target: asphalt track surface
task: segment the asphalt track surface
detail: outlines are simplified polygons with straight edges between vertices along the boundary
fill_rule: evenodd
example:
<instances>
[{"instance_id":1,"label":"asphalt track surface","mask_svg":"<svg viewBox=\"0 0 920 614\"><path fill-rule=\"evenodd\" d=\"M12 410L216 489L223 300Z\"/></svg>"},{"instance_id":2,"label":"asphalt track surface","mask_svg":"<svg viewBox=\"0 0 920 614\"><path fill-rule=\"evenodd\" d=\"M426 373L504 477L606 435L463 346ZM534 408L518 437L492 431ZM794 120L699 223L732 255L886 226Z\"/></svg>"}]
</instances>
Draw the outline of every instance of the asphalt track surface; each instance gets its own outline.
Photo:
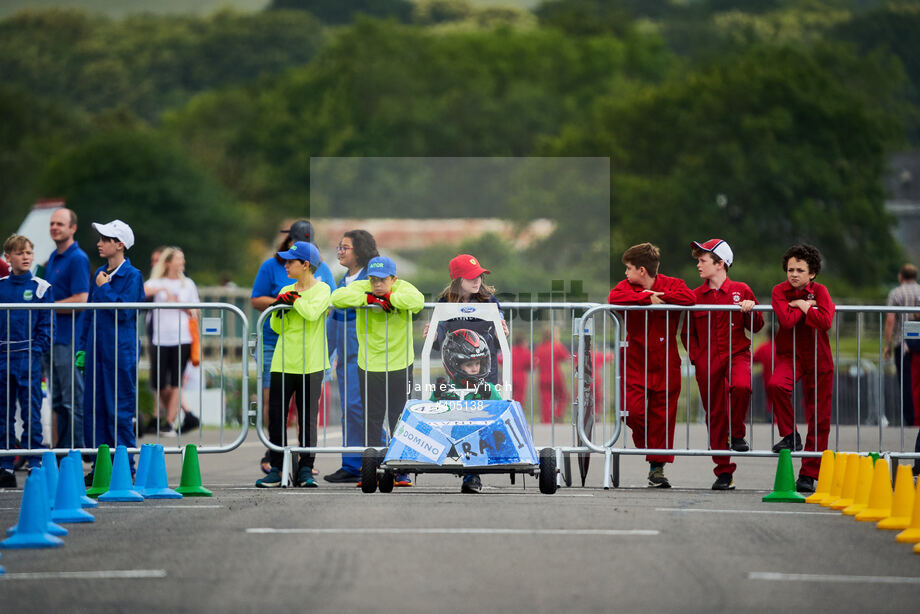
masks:
<instances>
[{"instance_id":1,"label":"asphalt track surface","mask_svg":"<svg viewBox=\"0 0 920 614\"><path fill-rule=\"evenodd\" d=\"M0 612L244 612L286 609L308 612L773 612L917 612L920 608L920 555L894 540L894 534L813 505L761 503L761 498L772 486L776 463L771 459L743 459L736 474L737 491L711 492L712 464L708 458L680 458L666 471L676 488L661 490L645 488L646 466L641 457L623 457L621 488L601 489L601 457L594 457L587 487L562 488L554 495L540 495L533 477L511 484L507 476L486 476L482 495L460 495L457 477L421 474L414 487L366 496L352 485L321 484L317 489L258 490L253 487L262 450L253 435L233 453L201 456L202 476L214 497L127 504L100 504L94 524L70 525L64 547L51 550L1 550L0 563L7 571L0 581ZM0 527L16 523L22 490L0 491ZM316 464L323 474L338 468L338 457L321 454ZM172 484L181 473L178 456L166 460Z\"/></svg>"}]
</instances>

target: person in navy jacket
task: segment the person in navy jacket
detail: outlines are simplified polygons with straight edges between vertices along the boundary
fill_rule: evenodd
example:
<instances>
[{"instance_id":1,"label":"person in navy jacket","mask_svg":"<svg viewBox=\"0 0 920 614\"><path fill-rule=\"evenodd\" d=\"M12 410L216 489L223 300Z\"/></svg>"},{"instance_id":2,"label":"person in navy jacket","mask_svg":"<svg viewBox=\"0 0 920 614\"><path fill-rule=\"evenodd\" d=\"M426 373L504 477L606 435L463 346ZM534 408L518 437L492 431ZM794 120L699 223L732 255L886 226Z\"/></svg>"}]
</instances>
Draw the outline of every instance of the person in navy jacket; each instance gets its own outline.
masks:
<instances>
[{"instance_id":1,"label":"person in navy jacket","mask_svg":"<svg viewBox=\"0 0 920 614\"><path fill-rule=\"evenodd\" d=\"M78 338L76 342L76 367L84 369L84 442L87 447L95 448L102 444L111 446L124 445L130 448L136 446L134 422L135 412L137 349L137 309L88 310L82 313ZM119 219L106 224L92 223L99 236L97 243L99 255L107 261L93 274L88 297L88 303L142 303L145 299L142 275L124 254L134 243L134 234L129 225Z\"/></svg>"},{"instance_id":2,"label":"person in navy jacket","mask_svg":"<svg viewBox=\"0 0 920 614\"><path fill-rule=\"evenodd\" d=\"M41 375L42 371L41 358L50 346L50 310L0 310L0 434L4 438L0 445L4 450L13 448L15 439L14 426L15 406L18 401L23 428L20 443L22 448L36 450L42 447L41 407L42 403ZM0 303L20 303L33 304L54 302L50 284L30 272L34 257L34 245L26 236L13 235L4 242L3 250L11 268L10 274L0 279ZM14 472L14 456L0 456L0 487L17 487ZM40 464L38 456L29 456L29 466L34 467Z\"/></svg>"}]
</instances>

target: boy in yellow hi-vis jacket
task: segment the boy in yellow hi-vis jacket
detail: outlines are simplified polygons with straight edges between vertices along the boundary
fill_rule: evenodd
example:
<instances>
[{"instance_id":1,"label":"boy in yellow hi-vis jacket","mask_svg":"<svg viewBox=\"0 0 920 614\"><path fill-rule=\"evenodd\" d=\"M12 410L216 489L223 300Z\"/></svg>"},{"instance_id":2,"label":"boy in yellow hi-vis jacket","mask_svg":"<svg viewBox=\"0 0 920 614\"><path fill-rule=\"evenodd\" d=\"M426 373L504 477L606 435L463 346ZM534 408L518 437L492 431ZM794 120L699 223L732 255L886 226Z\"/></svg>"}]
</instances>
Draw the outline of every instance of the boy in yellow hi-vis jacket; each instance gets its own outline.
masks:
<instances>
[{"instance_id":1,"label":"boy in yellow hi-vis jacket","mask_svg":"<svg viewBox=\"0 0 920 614\"><path fill-rule=\"evenodd\" d=\"M280 336L271 363L269 402L269 439L279 446L285 446L287 408L292 395L295 396L301 436L300 446L311 447L316 445L318 403L321 391L324 370L329 368L325 323L325 317L330 304L330 287L313 276L321 261L319 250L310 243L297 241L286 251L277 253L283 259L286 272L296 283L283 287L275 303L291 305L291 309L271 312L270 327ZM294 483L299 487L317 487L312 471L315 455L311 453L301 453ZM281 483L282 453L270 451L271 470L268 475L256 482L256 487L278 487Z\"/></svg>"},{"instance_id":2,"label":"boy in yellow hi-vis jacket","mask_svg":"<svg viewBox=\"0 0 920 614\"><path fill-rule=\"evenodd\" d=\"M408 398L412 385L412 367L414 360L412 325L412 315L421 311L424 306L424 296L409 282L397 278L395 262L385 257L375 257L369 261L367 267L368 279L355 281L334 291L331 298L333 307L342 308L376 305L382 309L357 309L356 328L359 346L357 360L360 389L366 417L365 446L387 445L383 430L384 415L388 417L388 426L392 432ZM407 475L398 474L395 481L397 486L412 486Z\"/></svg>"}]
</instances>

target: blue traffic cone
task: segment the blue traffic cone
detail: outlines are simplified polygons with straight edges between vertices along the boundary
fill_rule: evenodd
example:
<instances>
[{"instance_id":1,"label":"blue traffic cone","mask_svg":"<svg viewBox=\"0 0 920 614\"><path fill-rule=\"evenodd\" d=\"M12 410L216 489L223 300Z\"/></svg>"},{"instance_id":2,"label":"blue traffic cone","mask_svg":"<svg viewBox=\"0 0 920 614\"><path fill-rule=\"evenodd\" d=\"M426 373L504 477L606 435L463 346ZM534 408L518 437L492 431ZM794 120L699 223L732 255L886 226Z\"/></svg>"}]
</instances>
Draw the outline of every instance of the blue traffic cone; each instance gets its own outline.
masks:
<instances>
[{"instance_id":1,"label":"blue traffic cone","mask_svg":"<svg viewBox=\"0 0 920 614\"><path fill-rule=\"evenodd\" d=\"M81 503L81 507L86 508L94 508L98 507L98 503L94 500L86 495L86 491L83 472L82 473L83 461L81 453L77 450L72 450L68 453L68 457L72 460L71 466L72 470L74 483Z\"/></svg>"},{"instance_id":2,"label":"blue traffic cone","mask_svg":"<svg viewBox=\"0 0 920 614\"><path fill-rule=\"evenodd\" d=\"M150 456L146 487L143 491L143 495L147 498L158 499L181 499L182 495L168 487L168 480L165 461L165 452L163 446L159 444L152 445L152 452Z\"/></svg>"},{"instance_id":3,"label":"blue traffic cone","mask_svg":"<svg viewBox=\"0 0 920 614\"><path fill-rule=\"evenodd\" d=\"M63 541L47 532L47 503L44 482L39 471L34 470L27 480L24 489L20 511L18 529L12 536L0 543L0 547L9 548L44 548L57 547L63 545Z\"/></svg>"},{"instance_id":4,"label":"blue traffic cone","mask_svg":"<svg viewBox=\"0 0 920 614\"><path fill-rule=\"evenodd\" d=\"M40 500L44 511L45 531L55 536L66 536L68 533L67 529L55 523L51 519L51 510L46 485L45 469L41 467L34 467L30 473L30 478L35 475L36 481L42 487ZM19 529L19 524L7 529L7 535L11 536L17 533Z\"/></svg>"},{"instance_id":5,"label":"blue traffic cone","mask_svg":"<svg viewBox=\"0 0 920 614\"><path fill-rule=\"evenodd\" d=\"M73 480L67 477L73 475L71 458L66 457L61 461L60 476L55 501L55 507L51 515L51 519L56 522L71 523L89 523L94 522L94 517L82 509L78 493Z\"/></svg>"},{"instance_id":6,"label":"blue traffic cone","mask_svg":"<svg viewBox=\"0 0 920 614\"><path fill-rule=\"evenodd\" d=\"M145 496L144 490L146 486L153 444L143 444L140 451L134 483L134 489L143 496Z\"/></svg>"},{"instance_id":7,"label":"blue traffic cone","mask_svg":"<svg viewBox=\"0 0 920 614\"><path fill-rule=\"evenodd\" d=\"M134 490L131 478L128 455L126 446L118 445L116 450L109 490L98 497L98 501L108 501L139 502L144 500L143 496Z\"/></svg>"},{"instance_id":8,"label":"blue traffic cone","mask_svg":"<svg viewBox=\"0 0 920 614\"><path fill-rule=\"evenodd\" d=\"M42 454L41 463L42 469L44 470L45 484L48 494L49 508L54 509L57 486L59 478L59 473L56 455L50 451L46 451Z\"/></svg>"}]
</instances>

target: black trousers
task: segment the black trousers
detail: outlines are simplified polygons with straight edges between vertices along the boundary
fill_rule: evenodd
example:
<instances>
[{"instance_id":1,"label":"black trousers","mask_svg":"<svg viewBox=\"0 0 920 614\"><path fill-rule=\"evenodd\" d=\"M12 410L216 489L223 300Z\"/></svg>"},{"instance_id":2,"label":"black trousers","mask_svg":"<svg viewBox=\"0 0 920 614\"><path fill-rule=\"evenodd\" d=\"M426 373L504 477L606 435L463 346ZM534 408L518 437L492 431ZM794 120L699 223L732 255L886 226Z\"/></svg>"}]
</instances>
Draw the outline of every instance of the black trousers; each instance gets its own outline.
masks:
<instances>
[{"instance_id":1,"label":"black trousers","mask_svg":"<svg viewBox=\"0 0 920 614\"><path fill-rule=\"evenodd\" d=\"M359 381L362 402L364 406L367 425L365 445L370 446L388 445L383 433L384 421L387 417L389 431L391 436L408 398L412 385L412 365L406 368L387 372L367 372L358 368Z\"/></svg>"},{"instance_id":2,"label":"black trousers","mask_svg":"<svg viewBox=\"0 0 920 614\"><path fill-rule=\"evenodd\" d=\"M269 438L272 443L281 446L287 445L287 415L290 400L293 394L295 398L300 435L299 445L303 447L312 447L316 445L317 437L317 425L318 403L322 389L323 371L308 374L298 374L271 372L270 377L269 408ZM299 467L313 467L315 454L309 453L299 453ZM270 462L272 467L281 470L283 463L283 453L270 451Z\"/></svg>"}]
</instances>

